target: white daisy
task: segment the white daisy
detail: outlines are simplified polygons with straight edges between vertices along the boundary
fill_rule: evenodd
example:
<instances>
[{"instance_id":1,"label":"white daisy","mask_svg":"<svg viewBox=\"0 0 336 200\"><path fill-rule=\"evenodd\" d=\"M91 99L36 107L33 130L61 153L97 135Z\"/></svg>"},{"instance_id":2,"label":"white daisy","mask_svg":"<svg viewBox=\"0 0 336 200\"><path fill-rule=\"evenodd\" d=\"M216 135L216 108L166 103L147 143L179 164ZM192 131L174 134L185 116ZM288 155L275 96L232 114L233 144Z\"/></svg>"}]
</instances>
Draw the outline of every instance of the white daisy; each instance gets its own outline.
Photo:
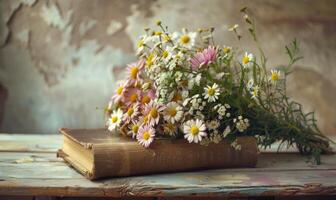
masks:
<instances>
[{"instance_id":1,"label":"white daisy","mask_svg":"<svg viewBox=\"0 0 336 200\"><path fill-rule=\"evenodd\" d=\"M173 33L173 39L178 42L181 46L188 48L192 48L195 44L196 39L197 35L197 33L195 32L189 32L185 29L183 29L182 33L176 32Z\"/></svg>"},{"instance_id":2,"label":"white daisy","mask_svg":"<svg viewBox=\"0 0 336 200\"><path fill-rule=\"evenodd\" d=\"M111 131L115 130L120 124L122 119L123 113L121 109L117 109L119 110L114 110L107 122L108 130Z\"/></svg>"},{"instance_id":3,"label":"white daisy","mask_svg":"<svg viewBox=\"0 0 336 200\"><path fill-rule=\"evenodd\" d=\"M214 82L213 86L208 86L204 88L205 92L203 94L204 98L209 100L207 101L209 102L215 102L218 98L220 90L217 84L215 83Z\"/></svg>"},{"instance_id":4,"label":"white daisy","mask_svg":"<svg viewBox=\"0 0 336 200\"><path fill-rule=\"evenodd\" d=\"M259 92L259 85L258 87L257 85L253 87L251 91L251 96L252 94L251 98L256 100L258 96Z\"/></svg>"},{"instance_id":5,"label":"white daisy","mask_svg":"<svg viewBox=\"0 0 336 200\"><path fill-rule=\"evenodd\" d=\"M195 120L190 120L184 123L183 126L183 131L185 135L184 136L189 142L190 143L192 142L197 143L202 140L202 137L206 137L207 135L206 131L205 133L206 127L202 120L197 119Z\"/></svg>"},{"instance_id":6,"label":"white daisy","mask_svg":"<svg viewBox=\"0 0 336 200\"><path fill-rule=\"evenodd\" d=\"M173 56L174 52L174 47L168 46L167 47L164 51L162 51L161 57L165 63L168 63Z\"/></svg>"},{"instance_id":7,"label":"white daisy","mask_svg":"<svg viewBox=\"0 0 336 200\"><path fill-rule=\"evenodd\" d=\"M167 104L167 106L164 111L164 118L166 121L174 124L174 123L179 121L182 118L183 114L182 108L178 103L174 102L171 102Z\"/></svg>"},{"instance_id":8,"label":"white daisy","mask_svg":"<svg viewBox=\"0 0 336 200\"><path fill-rule=\"evenodd\" d=\"M270 80L274 83L276 83L280 78L280 71L278 70L271 70L271 77L268 79Z\"/></svg>"},{"instance_id":9,"label":"white daisy","mask_svg":"<svg viewBox=\"0 0 336 200\"><path fill-rule=\"evenodd\" d=\"M253 66L254 59L254 55L250 53L245 52L245 54L242 59L242 64L244 68L248 68L252 66Z\"/></svg>"}]
</instances>

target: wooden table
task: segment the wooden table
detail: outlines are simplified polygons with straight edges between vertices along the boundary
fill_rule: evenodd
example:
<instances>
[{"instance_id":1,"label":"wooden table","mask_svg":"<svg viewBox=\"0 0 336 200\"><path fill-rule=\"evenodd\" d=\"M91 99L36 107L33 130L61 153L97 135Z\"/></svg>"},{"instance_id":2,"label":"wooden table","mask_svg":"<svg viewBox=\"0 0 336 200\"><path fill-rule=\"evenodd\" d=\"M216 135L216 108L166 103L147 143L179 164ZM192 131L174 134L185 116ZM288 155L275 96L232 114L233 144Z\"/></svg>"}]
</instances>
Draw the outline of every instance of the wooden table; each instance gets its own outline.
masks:
<instances>
[{"instance_id":1,"label":"wooden table","mask_svg":"<svg viewBox=\"0 0 336 200\"><path fill-rule=\"evenodd\" d=\"M293 153L260 153L257 168L247 169L227 169L182 173L167 174L124 178L118 178L92 182L88 180L64 163L62 159L56 158L56 150L61 147L61 135L0 134L0 199L76 199L80 197L88 199L210 199L258 199L336 199L336 155L323 155L321 165L315 165L307 160L309 158Z\"/></svg>"}]
</instances>

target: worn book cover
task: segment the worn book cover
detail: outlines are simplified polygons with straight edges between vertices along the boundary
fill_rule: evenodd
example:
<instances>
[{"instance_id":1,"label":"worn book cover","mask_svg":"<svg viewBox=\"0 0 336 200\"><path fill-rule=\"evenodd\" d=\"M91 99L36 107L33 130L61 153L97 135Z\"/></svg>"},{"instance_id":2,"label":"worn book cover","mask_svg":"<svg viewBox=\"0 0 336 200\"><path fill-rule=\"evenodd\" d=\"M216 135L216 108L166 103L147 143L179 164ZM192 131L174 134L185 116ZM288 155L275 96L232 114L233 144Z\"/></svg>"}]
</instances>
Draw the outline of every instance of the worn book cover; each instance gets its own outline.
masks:
<instances>
[{"instance_id":1,"label":"worn book cover","mask_svg":"<svg viewBox=\"0 0 336 200\"><path fill-rule=\"evenodd\" d=\"M255 137L240 137L237 142L241 146L241 150L237 150L232 147L224 140L218 144L211 144L204 146L193 143L189 143L185 140L157 139L149 148L145 148L130 138L122 136L118 134L109 132L104 129L69 129L63 128L59 130L63 137L63 146L58 152L58 156L61 157L78 171L91 180L108 177L118 177L159 173L168 172L174 172L220 168L255 167L257 160L257 145Z\"/></svg>"}]
</instances>

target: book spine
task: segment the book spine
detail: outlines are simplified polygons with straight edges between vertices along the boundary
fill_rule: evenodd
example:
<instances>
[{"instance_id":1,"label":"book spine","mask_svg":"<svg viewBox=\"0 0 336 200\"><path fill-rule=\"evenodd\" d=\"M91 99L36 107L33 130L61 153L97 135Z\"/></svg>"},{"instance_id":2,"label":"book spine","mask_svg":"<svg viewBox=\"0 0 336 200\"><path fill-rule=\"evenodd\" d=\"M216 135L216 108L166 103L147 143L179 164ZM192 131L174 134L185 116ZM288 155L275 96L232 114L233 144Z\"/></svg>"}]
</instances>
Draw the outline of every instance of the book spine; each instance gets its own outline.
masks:
<instances>
[{"instance_id":1,"label":"book spine","mask_svg":"<svg viewBox=\"0 0 336 200\"><path fill-rule=\"evenodd\" d=\"M241 146L241 150L237 150L230 146L227 142L223 141L218 144L210 144L207 146L202 146L198 144L187 144L185 140L181 141L169 141L171 140L161 141L157 140L147 149L135 143L129 144L108 145L96 146L93 147L94 157L94 164L93 175L90 179L95 179L105 177L117 177L158 173L187 171L205 169L225 168L246 167L254 167L257 162L257 143L255 137L240 137L237 142Z\"/></svg>"}]
</instances>

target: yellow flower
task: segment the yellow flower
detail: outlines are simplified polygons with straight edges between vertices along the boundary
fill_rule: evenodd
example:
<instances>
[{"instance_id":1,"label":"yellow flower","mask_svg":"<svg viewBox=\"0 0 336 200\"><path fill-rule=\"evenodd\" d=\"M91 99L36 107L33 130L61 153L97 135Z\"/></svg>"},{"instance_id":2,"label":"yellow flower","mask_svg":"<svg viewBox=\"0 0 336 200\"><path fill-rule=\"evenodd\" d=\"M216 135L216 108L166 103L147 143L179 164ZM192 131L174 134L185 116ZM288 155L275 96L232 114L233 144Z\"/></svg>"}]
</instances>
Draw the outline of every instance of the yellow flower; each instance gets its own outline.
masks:
<instances>
[{"instance_id":1,"label":"yellow flower","mask_svg":"<svg viewBox=\"0 0 336 200\"><path fill-rule=\"evenodd\" d=\"M280 71L278 70L271 70L271 75L270 80L274 82L278 81L280 78Z\"/></svg>"}]
</instances>

